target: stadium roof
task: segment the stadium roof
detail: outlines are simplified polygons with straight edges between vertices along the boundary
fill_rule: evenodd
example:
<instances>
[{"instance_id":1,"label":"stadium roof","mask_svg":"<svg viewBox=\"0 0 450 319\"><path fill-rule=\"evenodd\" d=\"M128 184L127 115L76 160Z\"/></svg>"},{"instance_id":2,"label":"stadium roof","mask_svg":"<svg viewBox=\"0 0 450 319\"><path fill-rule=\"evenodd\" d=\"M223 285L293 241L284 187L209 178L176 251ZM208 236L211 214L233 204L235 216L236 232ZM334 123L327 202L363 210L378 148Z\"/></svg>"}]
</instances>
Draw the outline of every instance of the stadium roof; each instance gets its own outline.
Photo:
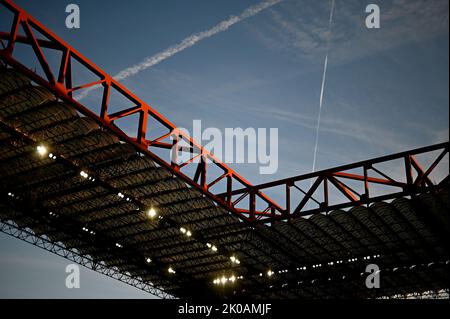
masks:
<instances>
[{"instance_id":1,"label":"stadium roof","mask_svg":"<svg viewBox=\"0 0 450 319\"><path fill-rule=\"evenodd\" d=\"M348 211L336 211L272 225L249 225L202 195L197 189L189 187L165 168L157 165L130 145L119 140L114 134L99 127L94 120L81 116L70 106L58 100L46 89L32 85L28 79L11 69L1 68L0 73L0 184L1 189L0 218L2 222L12 221L20 229L29 229L35 234L92 259L94 263L103 265L176 297L235 297L240 296L284 298L307 297L311 298L350 297L368 298L448 288L449 255L447 242L449 230L448 217L448 186L436 193L423 194L411 199L401 198L389 203L376 203L368 207L356 207ZM381 289L368 289L365 284L365 266L373 261L381 268Z\"/></svg>"}]
</instances>

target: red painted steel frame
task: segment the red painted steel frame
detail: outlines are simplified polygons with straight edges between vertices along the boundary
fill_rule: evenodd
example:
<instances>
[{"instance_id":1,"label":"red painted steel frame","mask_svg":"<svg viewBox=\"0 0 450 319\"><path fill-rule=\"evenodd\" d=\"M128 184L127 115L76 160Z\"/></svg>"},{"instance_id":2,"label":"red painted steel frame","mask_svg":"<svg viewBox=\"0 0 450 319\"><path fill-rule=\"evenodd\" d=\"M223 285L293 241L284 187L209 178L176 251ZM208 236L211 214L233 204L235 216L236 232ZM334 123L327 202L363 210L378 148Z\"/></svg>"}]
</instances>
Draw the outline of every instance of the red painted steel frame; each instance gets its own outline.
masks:
<instances>
[{"instance_id":1,"label":"red painted steel frame","mask_svg":"<svg viewBox=\"0 0 450 319\"><path fill-rule=\"evenodd\" d=\"M191 186L197 189L218 204L247 222L270 222L278 220L287 220L306 214L368 203L379 200L414 194L434 189L435 186L428 177L437 165L448 152L448 143L349 165L333 169L254 186L181 131L176 126L114 79L53 33L10 0L0 0L0 10L6 9L14 16L10 30L0 31L0 41L3 47L0 51L0 57L4 62L25 75L38 84L48 89L62 100L73 106L81 113L93 119L100 125L112 131L122 140L132 144L138 151L143 153ZM406 170L406 183L395 180L380 172L382 177L369 177L368 173L373 164L392 160L399 158L404 158ZM96 114L81 103L73 93L94 86L101 86L102 94L100 114ZM15 43L22 43L30 46L44 74L39 74L23 64L14 55ZM72 70L72 61L76 61L87 71L100 80L73 87L74 77ZM139 114L136 137L129 136L113 123L118 120L134 114ZM426 170L422 169L413 155L441 149L442 153L434 163ZM191 153L191 159L181 162L166 160L154 153L156 149L169 151L175 147L176 153ZM130 105L115 113L108 112L111 93L115 89ZM396 191L383 196L370 197L369 184L387 185L401 188L400 192ZM261 190L284 186L285 206L281 206L264 194ZM337 205L330 204L328 197L330 183L347 198L347 202ZM56 50L62 53L57 70L53 70L48 62L44 49ZM152 120L155 125L163 126L168 131L161 136L150 137L146 129ZM364 194L358 194L341 179L364 182ZM304 191L294 183L314 178L308 190ZM322 184L324 200L318 203L313 195ZM358 167L363 168L364 175L351 174L344 171ZM291 188L299 189L304 194L291 199ZM226 191L220 192L212 188L220 182L224 182ZM317 202L319 207L312 210L305 209L310 200ZM194 174L185 173L186 167L191 167L195 170ZM297 203L296 209L291 210L292 201ZM242 209L244 198L249 201ZM25 31L23 35L18 33L21 27ZM448 175L440 184L448 182ZM413 168L417 173L417 178L412 173ZM220 172L212 172L211 167Z\"/></svg>"},{"instance_id":2,"label":"red painted steel frame","mask_svg":"<svg viewBox=\"0 0 450 319\"><path fill-rule=\"evenodd\" d=\"M410 196L440 189L449 185L448 164L446 170L441 172L441 176L433 176L439 181L432 181L431 175L439 164L445 165L443 160L449 153L449 142L438 144L368 160L320 171L244 188L239 190L233 190L231 195L243 197L262 191L281 187L286 202L284 214L287 220L302 216L376 202L406 196ZM381 185L385 187L384 194L373 194L369 191L373 185ZM330 199L331 188L329 184L333 185L333 190L344 197L344 201ZM417 159L417 156L427 156L429 164L425 170ZM403 174L395 178L390 177L386 167L382 170L383 165L389 165L389 170ZM291 190L296 190L301 194L291 201ZM350 186L348 181L352 181L360 186L361 191L355 190L355 186ZM306 181L310 183L301 189L299 184ZM315 193L321 197L320 201L314 198ZM308 203L313 203L316 207L307 207ZM361 171L363 174L355 174L354 171ZM292 204L296 204L295 208L291 209Z\"/></svg>"}]
</instances>

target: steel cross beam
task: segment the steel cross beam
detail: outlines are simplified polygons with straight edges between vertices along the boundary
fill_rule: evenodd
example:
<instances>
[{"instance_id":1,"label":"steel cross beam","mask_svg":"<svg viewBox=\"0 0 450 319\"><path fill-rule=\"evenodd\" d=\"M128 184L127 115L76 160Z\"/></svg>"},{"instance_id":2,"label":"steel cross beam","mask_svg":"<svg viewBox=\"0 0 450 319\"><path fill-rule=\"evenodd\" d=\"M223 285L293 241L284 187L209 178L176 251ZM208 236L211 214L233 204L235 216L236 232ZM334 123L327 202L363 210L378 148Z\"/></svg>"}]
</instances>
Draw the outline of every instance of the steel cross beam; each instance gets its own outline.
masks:
<instances>
[{"instance_id":1,"label":"steel cross beam","mask_svg":"<svg viewBox=\"0 0 450 319\"><path fill-rule=\"evenodd\" d=\"M255 223L267 223L282 220L288 220L305 215L370 203L402 196L409 196L428 191L448 183L448 175L436 185L429 177L435 168L448 153L448 143L441 144L308 174L254 186L205 149L150 106L132 93L126 88L10 0L0 0L0 9L11 15L12 19L10 30L0 30L0 59L48 90L86 116L91 117L101 126L116 134L120 139L133 145L137 151L146 155L158 164L166 168L173 174L246 222ZM18 42L29 46L43 71L39 73L19 61L15 54L15 46ZM97 87L102 94L99 112L95 112L86 107L74 93ZM391 178L373 165L390 162L401 158L404 162L404 180ZM77 83L73 69L73 62L77 62L84 70L98 80L73 87L73 83ZM132 121L131 115L139 115L139 120L136 124L136 136L129 136L115 124L119 120L127 118ZM434 151L443 150L438 158L425 171L415 158L415 155ZM285 206L280 205L262 192L282 186ZM120 112L109 112L113 105L111 99L112 91L119 95L129 104L120 106ZM49 49L61 53L61 58L56 69L47 60ZM376 184L392 188L385 195L375 195L368 187ZM149 126L155 128L162 128L165 133L152 136L146 131ZM345 200L335 204L330 192L335 189ZM358 192L350 185L349 181L362 183L362 190ZM298 184L307 180L312 182L304 191ZM349 173L353 169L363 170L360 174ZM165 152L165 156L158 156L154 151ZM379 175L370 177L369 173ZM322 199L315 199L318 194ZM317 207L311 208L313 202Z\"/></svg>"},{"instance_id":2,"label":"steel cross beam","mask_svg":"<svg viewBox=\"0 0 450 319\"><path fill-rule=\"evenodd\" d=\"M52 242L45 237L36 235L30 231L19 227L11 221L0 221L0 232L22 240L79 264L87 268L103 274L107 276L115 279L164 299L172 299L175 297L168 293L146 282L139 278L132 277L116 270L101 263L97 263L89 257L80 254L74 250Z\"/></svg>"},{"instance_id":3,"label":"steel cross beam","mask_svg":"<svg viewBox=\"0 0 450 319\"><path fill-rule=\"evenodd\" d=\"M290 219L322 212L362 205L405 196L412 196L440 189L449 185L448 161L446 170L439 175L436 169L449 156L449 142L438 144L385 156L320 171L244 188L232 191L230 195L243 197L280 187L286 200L286 204L281 219ZM430 163L425 168L419 163L418 156L427 157ZM371 189L376 185L384 187L383 191ZM272 220L280 219L280 215L274 215ZM439 176L433 176L434 182L431 176L434 172ZM291 192L297 190L295 198ZM381 166L390 166L389 169L379 167ZM230 196L224 193L218 196ZM335 197L330 197L333 190ZM303 183L304 190L299 186ZM336 198L338 194L342 198ZM359 170L360 174L354 173Z\"/></svg>"},{"instance_id":4,"label":"steel cross beam","mask_svg":"<svg viewBox=\"0 0 450 319\"><path fill-rule=\"evenodd\" d=\"M58 98L71 105L84 115L92 118L100 125L115 133L120 139L133 145L137 151L145 154L158 164L166 168L189 185L199 190L208 197L229 211L246 221L255 221L257 214L266 214L255 210L243 211L235 208L232 202L231 195L225 198L216 195L222 191L217 187L220 183L229 195L235 188L252 186L249 182L226 165L146 103L140 99L112 77L97 66L10 0L0 0L0 10L4 11L12 16L12 22L9 30L0 30L0 58L3 62L19 71L36 83L48 89ZM100 111L96 113L83 104L74 94L92 88L98 88L102 95ZM24 44L31 48L36 59L43 72L39 73L23 63L15 56L17 43ZM131 115L138 115L140 120L136 123L136 136L129 136L114 123L125 118L132 121ZM73 68L73 62L77 62L83 69L83 73L88 73L98 80L73 87L73 83L78 83ZM128 105L121 105L121 110L113 113L109 112L113 104L110 99L113 91L127 101ZM53 67L48 61L49 51L61 53L61 57L57 67ZM269 206L282 210L273 200L261 193L254 194ZM164 135L152 136L146 131L148 127L159 128L165 130ZM165 156L158 156L153 150L166 151ZM188 159L180 160L181 156Z\"/></svg>"}]
</instances>

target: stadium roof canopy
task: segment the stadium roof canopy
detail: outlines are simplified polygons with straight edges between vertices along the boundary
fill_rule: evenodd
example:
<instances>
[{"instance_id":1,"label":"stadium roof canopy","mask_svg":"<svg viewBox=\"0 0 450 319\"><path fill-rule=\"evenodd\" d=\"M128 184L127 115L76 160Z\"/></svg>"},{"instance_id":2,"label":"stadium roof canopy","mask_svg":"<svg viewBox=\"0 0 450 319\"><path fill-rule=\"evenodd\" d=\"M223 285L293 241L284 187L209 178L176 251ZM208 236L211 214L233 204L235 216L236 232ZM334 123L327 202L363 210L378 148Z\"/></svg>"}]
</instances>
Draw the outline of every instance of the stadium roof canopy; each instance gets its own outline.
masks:
<instances>
[{"instance_id":1,"label":"stadium roof canopy","mask_svg":"<svg viewBox=\"0 0 450 319\"><path fill-rule=\"evenodd\" d=\"M3 66L0 70L0 217L3 230L19 229L22 239L32 235L46 240L42 247L55 252L55 246L89 259L91 269L113 269L115 273L132 279L135 286L163 297L208 297L297 298L369 298L448 289L449 260L448 183L440 190L410 198L399 198L390 203L380 202L367 207L360 206L347 211L334 211L288 222L277 222L270 226L264 224L250 225L208 199L198 190L189 186L130 145L96 124L91 118L81 116L73 107L58 100L45 88L34 85L25 76ZM366 264L375 263L381 270L381 289L366 288Z\"/></svg>"}]
</instances>

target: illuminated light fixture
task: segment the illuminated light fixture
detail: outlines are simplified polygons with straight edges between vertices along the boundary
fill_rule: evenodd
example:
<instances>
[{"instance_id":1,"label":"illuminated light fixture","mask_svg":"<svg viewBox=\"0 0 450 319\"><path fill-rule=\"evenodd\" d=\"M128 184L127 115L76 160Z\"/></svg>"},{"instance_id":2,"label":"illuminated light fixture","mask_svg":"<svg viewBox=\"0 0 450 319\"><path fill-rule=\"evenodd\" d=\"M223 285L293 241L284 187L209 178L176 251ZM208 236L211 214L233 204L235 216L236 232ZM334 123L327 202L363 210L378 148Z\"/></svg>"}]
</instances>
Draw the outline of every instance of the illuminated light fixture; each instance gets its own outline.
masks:
<instances>
[{"instance_id":1,"label":"illuminated light fixture","mask_svg":"<svg viewBox=\"0 0 450 319\"><path fill-rule=\"evenodd\" d=\"M236 278L233 274L229 279L229 281L233 282L237 279Z\"/></svg>"},{"instance_id":2,"label":"illuminated light fixture","mask_svg":"<svg viewBox=\"0 0 450 319\"><path fill-rule=\"evenodd\" d=\"M80 170L80 175L84 178L88 178L89 177L87 173L86 172L82 170L81 172Z\"/></svg>"},{"instance_id":3,"label":"illuminated light fixture","mask_svg":"<svg viewBox=\"0 0 450 319\"><path fill-rule=\"evenodd\" d=\"M174 274L176 273L175 270L171 267L169 267L168 270L169 273Z\"/></svg>"},{"instance_id":4,"label":"illuminated light fixture","mask_svg":"<svg viewBox=\"0 0 450 319\"><path fill-rule=\"evenodd\" d=\"M123 247L121 244L117 243L116 242L116 247L121 248Z\"/></svg>"},{"instance_id":5,"label":"illuminated light fixture","mask_svg":"<svg viewBox=\"0 0 450 319\"><path fill-rule=\"evenodd\" d=\"M45 146L41 145L38 145L36 149L37 149L37 151L40 156L44 156L47 155L48 151L48 150Z\"/></svg>"},{"instance_id":6,"label":"illuminated light fixture","mask_svg":"<svg viewBox=\"0 0 450 319\"><path fill-rule=\"evenodd\" d=\"M226 283L227 279L227 278L223 276L220 280L221 283L224 284Z\"/></svg>"},{"instance_id":7,"label":"illuminated light fixture","mask_svg":"<svg viewBox=\"0 0 450 319\"><path fill-rule=\"evenodd\" d=\"M215 245L212 245L211 249L215 252L217 252L218 249L217 248Z\"/></svg>"},{"instance_id":8,"label":"illuminated light fixture","mask_svg":"<svg viewBox=\"0 0 450 319\"><path fill-rule=\"evenodd\" d=\"M271 270L267 270L269 271L267 273L268 277L270 277L275 273Z\"/></svg>"},{"instance_id":9,"label":"illuminated light fixture","mask_svg":"<svg viewBox=\"0 0 450 319\"><path fill-rule=\"evenodd\" d=\"M154 208L150 208L147 212L147 216L150 218L153 218L157 216L157 213L155 209Z\"/></svg>"},{"instance_id":10,"label":"illuminated light fixture","mask_svg":"<svg viewBox=\"0 0 450 319\"><path fill-rule=\"evenodd\" d=\"M264 275L261 273L258 275L261 277Z\"/></svg>"},{"instance_id":11,"label":"illuminated light fixture","mask_svg":"<svg viewBox=\"0 0 450 319\"><path fill-rule=\"evenodd\" d=\"M214 279L213 282L214 284L218 284L221 282L217 279Z\"/></svg>"},{"instance_id":12,"label":"illuminated light fixture","mask_svg":"<svg viewBox=\"0 0 450 319\"><path fill-rule=\"evenodd\" d=\"M185 234L186 233L186 229L183 227L180 228L181 233Z\"/></svg>"},{"instance_id":13,"label":"illuminated light fixture","mask_svg":"<svg viewBox=\"0 0 450 319\"><path fill-rule=\"evenodd\" d=\"M213 246L209 243L206 243L206 245L209 249L210 248Z\"/></svg>"},{"instance_id":14,"label":"illuminated light fixture","mask_svg":"<svg viewBox=\"0 0 450 319\"><path fill-rule=\"evenodd\" d=\"M118 195L120 198L124 198L124 194L123 194L120 192L119 191Z\"/></svg>"},{"instance_id":15,"label":"illuminated light fixture","mask_svg":"<svg viewBox=\"0 0 450 319\"><path fill-rule=\"evenodd\" d=\"M95 232L91 230L90 233L91 235L95 235Z\"/></svg>"},{"instance_id":16,"label":"illuminated light fixture","mask_svg":"<svg viewBox=\"0 0 450 319\"><path fill-rule=\"evenodd\" d=\"M236 257L235 256L231 256L230 258L231 262L235 263L236 261Z\"/></svg>"},{"instance_id":17,"label":"illuminated light fixture","mask_svg":"<svg viewBox=\"0 0 450 319\"><path fill-rule=\"evenodd\" d=\"M55 160L57 158L53 153L49 153L48 157L53 160Z\"/></svg>"},{"instance_id":18,"label":"illuminated light fixture","mask_svg":"<svg viewBox=\"0 0 450 319\"><path fill-rule=\"evenodd\" d=\"M151 263L152 262L151 258L147 257L146 260L147 263Z\"/></svg>"},{"instance_id":19,"label":"illuminated light fixture","mask_svg":"<svg viewBox=\"0 0 450 319\"><path fill-rule=\"evenodd\" d=\"M186 232L186 236L189 237L193 236L192 235L191 231L187 230Z\"/></svg>"}]
</instances>

